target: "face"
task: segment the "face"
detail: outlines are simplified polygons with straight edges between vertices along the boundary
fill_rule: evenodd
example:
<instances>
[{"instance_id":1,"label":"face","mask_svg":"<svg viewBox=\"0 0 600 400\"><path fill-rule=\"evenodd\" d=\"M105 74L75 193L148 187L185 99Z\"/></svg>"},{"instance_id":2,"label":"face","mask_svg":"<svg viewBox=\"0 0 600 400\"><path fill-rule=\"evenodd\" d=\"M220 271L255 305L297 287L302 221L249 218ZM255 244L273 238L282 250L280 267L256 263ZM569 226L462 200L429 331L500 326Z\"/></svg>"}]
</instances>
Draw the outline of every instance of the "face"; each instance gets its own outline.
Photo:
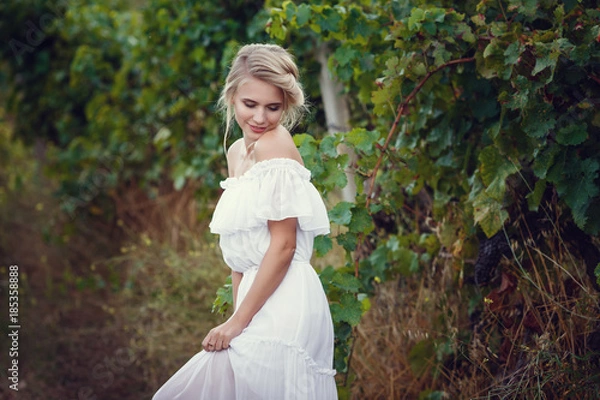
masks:
<instances>
[{"instance_id":1,"label":"face","mask_svg":"<svg viewBox=\"0 0 600 400\"><path fill-rule=\"evenodd\" d=\"M274 129L279 125L283 111L283 94L281 90L275 86L255 78L250 78L239 86L233 100L234 111L236 120L243 132L244 137L247 146L259 139L265 133Z\"/></svg>"}]
</instances>

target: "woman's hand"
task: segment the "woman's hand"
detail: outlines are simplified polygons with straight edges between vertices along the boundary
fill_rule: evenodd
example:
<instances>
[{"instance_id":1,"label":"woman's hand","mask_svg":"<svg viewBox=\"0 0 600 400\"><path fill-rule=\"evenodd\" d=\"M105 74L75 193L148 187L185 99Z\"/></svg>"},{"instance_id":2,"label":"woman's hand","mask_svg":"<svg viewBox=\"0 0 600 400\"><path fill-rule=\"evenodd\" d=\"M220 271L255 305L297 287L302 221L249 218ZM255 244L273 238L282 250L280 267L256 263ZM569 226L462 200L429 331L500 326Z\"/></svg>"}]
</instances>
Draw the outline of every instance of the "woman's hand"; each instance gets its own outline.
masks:
<instances>
[{"instance_id":1,"label":"woman's hand","mask_svg":"<svg viewBox=\"0 0 600 400\"><path fill-rule=\"evenodd\" d=\"M204 350L209 352L214 351L220 351L228 348L231 340L240 334L245 326L232 316L231 318L222 324L212 329L203 340L202 345Z\"/></svg>"}]
</instances>

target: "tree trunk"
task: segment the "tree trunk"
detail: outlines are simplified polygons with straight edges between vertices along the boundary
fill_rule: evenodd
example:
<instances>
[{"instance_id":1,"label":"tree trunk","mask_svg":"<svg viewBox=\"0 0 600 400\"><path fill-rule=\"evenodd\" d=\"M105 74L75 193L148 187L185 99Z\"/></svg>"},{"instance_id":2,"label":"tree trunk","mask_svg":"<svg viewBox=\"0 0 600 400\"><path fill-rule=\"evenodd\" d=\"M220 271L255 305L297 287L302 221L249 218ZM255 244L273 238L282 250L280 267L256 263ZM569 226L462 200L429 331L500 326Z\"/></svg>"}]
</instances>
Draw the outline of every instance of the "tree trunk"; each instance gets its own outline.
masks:
<instances>
[{"instance_id":1,"label":"tree trunk","mask_svg":"<svg viewBox=\"0 0 600 400\"><path fill-rule=\"evenodd\" d=\"M321 69L319 77L319 82L325 113L327 127L328 133L333 134L339 132L348 132L350 129L350 114L347 96L343 91L343 85L336 79L332 75L328 68L328 64L329 50L325 44L321 44L317 50L317 59L321 65ZM344 145L340 145L337 152L349 155L349 166L345 171L348 183L341 191L342 197L344 201L354 202L356 191L355 175L351 168L357 158L352 150Z\"/></svg>"}]
</instances>

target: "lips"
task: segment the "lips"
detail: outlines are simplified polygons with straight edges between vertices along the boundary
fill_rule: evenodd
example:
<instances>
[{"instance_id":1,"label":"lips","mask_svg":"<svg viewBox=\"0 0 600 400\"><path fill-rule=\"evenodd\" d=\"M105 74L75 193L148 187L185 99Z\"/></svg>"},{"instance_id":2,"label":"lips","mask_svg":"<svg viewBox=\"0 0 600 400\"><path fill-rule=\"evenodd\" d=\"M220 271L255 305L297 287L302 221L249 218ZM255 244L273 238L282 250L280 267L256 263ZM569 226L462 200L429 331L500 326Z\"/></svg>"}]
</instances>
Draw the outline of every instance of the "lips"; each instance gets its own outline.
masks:
<instances>
[{"instance_id":1,"label":"lips","mask_svg":"<svg viewBox=\"0 0 600 400\"><path fill-rule=\"evenodd\" d=\"M263 133L268 128L264 127L258 127L251 125L249 125L250 129L255 133Z\"/></svg>"}]
</instances>

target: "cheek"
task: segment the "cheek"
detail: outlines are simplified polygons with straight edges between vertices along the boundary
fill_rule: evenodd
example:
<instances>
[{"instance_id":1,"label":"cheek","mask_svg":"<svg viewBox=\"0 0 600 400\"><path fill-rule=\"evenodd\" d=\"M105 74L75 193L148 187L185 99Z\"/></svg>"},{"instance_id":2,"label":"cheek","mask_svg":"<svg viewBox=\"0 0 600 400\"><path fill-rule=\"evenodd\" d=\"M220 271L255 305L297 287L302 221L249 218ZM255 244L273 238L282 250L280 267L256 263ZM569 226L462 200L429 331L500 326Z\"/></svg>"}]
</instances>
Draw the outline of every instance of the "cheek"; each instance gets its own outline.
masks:
<instances>
[{"instance_id":1,"label":"cheek","mask_svg":"<svg viewBox=\"0 0 600 400\"><path fill-rule=\"evenodd\" d=\"M273 112L269 114L269 122L273 124L276 124L280 122L283 114L282 110L277 112Z\"/></svg>"},{"instance_id":2,"label":"cheek","mask_svg":"<svg viewBox=\"0 0 600 400\"><path fill-rule=\"evenodd\" d=\"M234 105L234 114L235 118L238 122L241 121L248 119L248 115L249 115L248 111L245 107L237 105Z\"/></svg>"}]
</instances>

